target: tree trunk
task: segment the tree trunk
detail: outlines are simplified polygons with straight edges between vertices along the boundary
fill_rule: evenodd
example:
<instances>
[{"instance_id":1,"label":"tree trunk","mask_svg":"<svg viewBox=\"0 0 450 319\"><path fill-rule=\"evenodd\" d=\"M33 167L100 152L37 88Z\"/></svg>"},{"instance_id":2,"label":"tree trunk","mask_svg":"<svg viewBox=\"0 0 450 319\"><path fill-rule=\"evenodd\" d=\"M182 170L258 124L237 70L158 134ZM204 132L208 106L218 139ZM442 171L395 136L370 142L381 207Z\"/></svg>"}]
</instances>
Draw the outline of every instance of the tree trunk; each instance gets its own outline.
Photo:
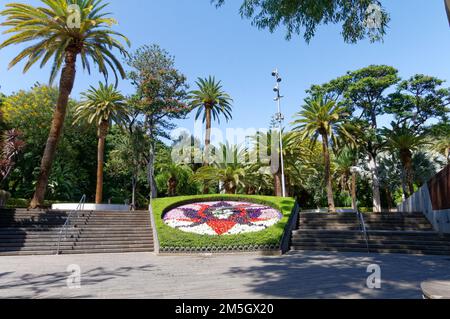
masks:
<instances>
[{"instance_id":1,"label":"tree trunk","mask_svg":"<svg viewBox=\"0 0 450 319\"><path fill-rule=\"evenodd\" d=\"M381 203L380 184L379 176L377 159L375 155L371 154L369 154L370 158L369 162L369 166L371 173L372 177L373 197L373 212L376 213L381 213L382 211Z\"/></svg>"},{"instance_id":2,"label":"tree trunk","mask_svg":"<svg viewBox=\"0 0 450 319\"><path fill-rule=\"evenodd\" d=\"M224 185L225 193L228 195L232 195L236 194L237 187L232 183L228 182L225 182Z\"/></svg>"},{"instance_id":3,"label":"tree trunk","mask_svg":"<svg viewBox=\"0 0 450 319\"><path fill-rule=\"evenodd\" d=\"M205 142L205 147L204 162L204 166L208 166L210 162L210 154L211 134L211 128L212 124L211 113L211 109L208 107L206 107L206 123Z\"/></svg>"},{"instance_id":4,"label":"tree trunk","mask_svg":"<svg viewBox=\"0 0 450 319\"><path fill-rule=\"evenodd\" d=\"M328 138L327 134L323 133L322 134L323 144L323 148L325 167L325 181L327 190L327 194L328 208L329 212L335 213L336 209L334 201L334 197L333 188L331 177L331 166L329 149Z\"/></svg>"},{"instance_id":5,"label":"tree trunk","mask_svg":"<svg viewBox=\"0 0 450 319\"><path fill-rule=\"evenodd\" d=\"M29 207L33 209L43 206L49 178L52 166L56 153L57 147L61 137L65 119L69 97L72 91L75 79L76 71L76 65L77 53L68 50L65 54L65 64L62 70L59 89L59 94L56 107L54 113L49 135L41 162L40 171L38 178L34 195Z\"/></svg>"},{"instance_id":6,"label":"tree trunk","mask_svg":"<svg viewBox=\"0 0 450 319\"><path fill-rule=\"evenodd\" d=\"M148 168L148 179L150 190L150 202L152 201L151 200L157 197L157 191L154 176L154 172L155 152L155 146L153 140L151 140L150 145L149 159Z\"/></svg>"},{"instance_id":7,"label":"tree trunk","mask_svg":"<svg viewBox=\"0 0 450 319\"><path fill-rule=\"evenodd\" d=\"M352 177L351 190L352 204L352 208L355 212L356 211L358 210L357 201L357 174L353 172Z\"/></svg>"},{"instance_id":8,"label":"tree trunk","mask_svg":"<svg viewBox=\"0 0 450 319\"><path fill-rule=\"evenodd\" d=\"M135 211L136 209L136 196L137 178L137 174L135 173L133 173L132 182L132 200L131 207L132 211Z\"/></svg>"},{"instance_id":9,"label":"tree trunk","mask_svg":"<svg viewBox=\"0 0 450 319\"><path fill-rule=\"evenodd\" d=\"M175 196L176 195L176 191L178 183L177 179L174 177L170 177L167 182L168 190L168 196L171 197Z\"/></svg>"},{"instance_id":10,"label":"tree trunk","mask_svg":"<svg viewBox=\"0 0 450 319\"><path fill-rule=\"evenodd\" d=\"M392 206L393 200L391 192L389 188L388 187L385 189L386 193L388 209L389 213L393 212L392 211L393 206L392 208Z\"/></svg>"},{"instance_id":11,"label":"tree trunk","mask_svg":"<svg viewBox=\"0 0 450 319\"><path fill-rule=\"evenodd\" d=\"M409 150L401 150L400 153L400 157L404 171L405 177L405 182L407 189L408 193L406 196L407 198L413 195L415 191L414 186L413 168L412 157L412 152Z\"/></svg>"},{"instance_id":12,"label":"tree trunk","mask_svg":"<svg viewBox=\"0 0 450 319\"><path fill-rule=\"evenodd\" d=\"M280 170L275 174L274 175L274 192L276 197L282 197L282 175Z\"/></svg>"},{"instance_id":13,"label":"tree trunk","mask_svg":"<svg viewBox=\"0 0 450 319\"><path fill-rule=\"evenodd\" d=\"M211 134L212 119L211 116L211 109L208 107L206 107L206 123L205 142L205 146L203 162L203 166L209 166L210 162L210 154ZM203 194L209 194L209 187L206 185L204 185L203 190Z\"/></svg>"},{"instance_id":14,"label":"tree trunk","mask_svg":"<svg viewBox=\"0 0 450 319\"><path fill-rule=\"evenodd\" d=\"M96 196L96 204L102 204L103 200L103 182L104 162L105 142L109 126L108 122L105 121L100 124L98 135L99 136L98 143L98 152L97 156L98 160L97 165L97 175Z\"/></svg>"}]
</instances>

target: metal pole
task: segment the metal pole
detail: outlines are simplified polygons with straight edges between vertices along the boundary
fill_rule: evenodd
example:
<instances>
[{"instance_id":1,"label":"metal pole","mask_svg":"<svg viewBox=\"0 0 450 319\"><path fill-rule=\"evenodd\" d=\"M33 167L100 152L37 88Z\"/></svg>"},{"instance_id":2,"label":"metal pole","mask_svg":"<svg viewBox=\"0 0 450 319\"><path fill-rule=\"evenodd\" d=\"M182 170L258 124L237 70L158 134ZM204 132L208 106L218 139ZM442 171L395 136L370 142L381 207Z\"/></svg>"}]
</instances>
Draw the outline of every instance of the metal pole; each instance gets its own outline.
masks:
<instances>
[{"instance_id":1,"label":"metal pole","mask_svg":"<svg viewBox=\"0 0 450 319\"><path fill-rule=\"evenodd\" d=\"M284 157L284 153L283 151L284 147L282 137L283 139L283 116L281 112L281 100L283 97L282 95L281 97L280 86L281 79L278 72L278 68L274 71L274 75L276 78L276 90L277 96L275 100L277 101L277 107L278 109L277 118L279 126L280 142L281 163L282 179L282 196L286 198L286 189L285 176Z\"/></svg>"}]
</instances>

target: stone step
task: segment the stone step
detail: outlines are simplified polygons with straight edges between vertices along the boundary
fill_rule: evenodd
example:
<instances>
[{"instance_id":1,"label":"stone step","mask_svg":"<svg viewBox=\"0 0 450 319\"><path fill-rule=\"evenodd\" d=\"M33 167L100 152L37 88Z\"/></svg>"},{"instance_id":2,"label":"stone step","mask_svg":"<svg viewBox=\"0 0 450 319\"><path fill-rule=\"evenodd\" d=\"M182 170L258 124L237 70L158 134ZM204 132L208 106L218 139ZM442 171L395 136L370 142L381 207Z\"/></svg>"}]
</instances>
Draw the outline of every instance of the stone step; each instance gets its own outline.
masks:
<instances>
[{"instance_id":1,"label":"stone step","mask_svg":"<svg viewBox=\"0 0 450 319\"><path fill-rule=\"evenodd\" d=\"M106 249L100 248L101 249L67 250L63 250L59 253L62 255L79 254L102 254L122 253L145 252L150 252L148 253L154 252L153 247L146 247L144 248L118 248L114 249L110 248ZM47 255L55 255L57 250L43 250L39 251L37 250L35 251L26 251L0 252L0 256L26 256Z\"/></svg>"},{"instance_id":2,"label":"stone step","mask_svg":"<svg viewBox=\"0 0 450 319\"><path fill-rule=\"evenodd\" d=\"M393 244L389 245L377 244L369 244L369 249L373 250L390 249L400 250L433 251L439 251L450 255L450 248L447 246L436 246L414 245L409 245ZM326 248L330 247L335 248L367 248L366 242L352 243L342 243L338 242L330 243L323 243L301 242L293 242L292 247L300 247L304 246L311 247Z\"/></svg>"},{"instance_id":3,"label":"stone step","mask_svg":"<svg viewBox=\"0 0 450 319\"><path fill-rule=\"evenodd\" d=\"M147 247L143 248L125 248L127 249L119 248L114 248L116 249L111 248L105 249L101 248L97 249L69 250L65 250L61 251L62 256L63 255L78 254L108 254L121 253L146 252L150 252L148 253L154 252L154 248L152 247Z\"/></svg>"},{"instance_id":4,"label":"stone step","mask_svg":"<svg viewBox=\"0 0 450 319\"><path fill-rule=\"evenodd\" d=\"M109 241L113 242L122 241L130 241L149 240L153 240L153 234L149 234L147 235L125 236L101 236L89 237L85 236L81 237L67 237L67 239L62 238L62 242L70 241L74 241L75 239L79 242L84 242ZM44 244L57 243L59 239L58 237L48 238L42 238L39 237L35 238L18 238L2 239L0 242L0 246L17 245L32 243L39 243Z\"/></svg>"},{"instance_id":5,"label":"stone step","mask_svg":"<svg viewBox=\"0 0 450 319\"><path fill-rule=\"evenodd\" d=\"M56 253L56 249L51 249L53 250L32 251L6 251L4 252L0 251L0 257L13 256L28 256L47 255L55 255Z\"/></svg>"},{"instance_id":6,"label":"stone step","mask_svg":"<svg viewBox=\"0 0 450 319\"><path fill-rule=\"evenodd\" d=\"M441 241L425 241L421 242L413 241L391 240L388 239L384 240L377 240L369 239L369 245L371 246L384 245L388 246L395 245L420 246L429 247L440 247L444 249L450 249L449 242ZM356 240L347 240L337 239L333 241L331 240L326 240L309 238L309 239L302 238L300 239L296 238L292 240L292 244L297 244L308 243L329 245L338 244L366 244L365 240L361 238Z\"/></svg>"},{"instance_id":7,"label":"stone step","mask_svg":"<svg viewBox=\"0 0 450 319\"><path fill-rule=\"evenodd\" d=\"M368 253L367 248L339 248L327 247L323 248L303 246L301 247L291 247L291 253L298 253L306 251L314 251L318 252L322 251L331 252L349 252ZM388 249L371 249L369 253L386 254L394 254L417 255L432 255L445 256L449 255L445 252L435 251L408 250Z\"/></svg>"},{"instance_id":8,"label":"stone step","mask_svg":"<svg viewBox=\"0 0 450 319\"><path fill-rule=\"evenodd\" d=\"M134 213L112 212L84 212L79 215L73 215L68 228L63 227L67 220L68 212L19 211L14 214L9 212L1 211L0 222L0 256L25 255L43 255L56 254L58 242L62 234L67 234L66 238L62 237L60 247L63 252L72 254L81 253L150 252L154 250L154 241L149 212Z\"/></svg>"},{"instance_id":9,"label":"stone step","mask_svg":"<svg viewBox=\"0 0 450 319\"><path fill-rule=\"evenodd\" d=\"M367 230L370 231L384 230L385 231L414 231L418 230L427 231L431 231L432 229L433 228L423 227L424 228L418 227L402 227L398 226L400 227L383 227L371 228L367 227ZM306 231L310 230L312 231L316 230L319 231L323 230L323 231L327 230L346 231L356 231L361 230L359 226L348 227L342 226L338 227L320 226L316 226L318 227L302 228L301 229L302 231Z\"/></svg>"}]
</instances>

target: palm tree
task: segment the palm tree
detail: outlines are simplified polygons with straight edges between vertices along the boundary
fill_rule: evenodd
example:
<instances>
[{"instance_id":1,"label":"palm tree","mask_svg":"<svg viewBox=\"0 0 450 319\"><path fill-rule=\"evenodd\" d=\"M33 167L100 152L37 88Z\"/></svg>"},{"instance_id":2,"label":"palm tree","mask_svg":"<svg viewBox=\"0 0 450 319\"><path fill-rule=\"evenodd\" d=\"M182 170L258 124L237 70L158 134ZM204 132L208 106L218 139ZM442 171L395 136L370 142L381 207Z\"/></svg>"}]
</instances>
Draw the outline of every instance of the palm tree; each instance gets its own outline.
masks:
<instances>
[{"instance_id":1,"label":"palm tree","mask_svg":"<svg viewBox=\"0 0 450 319\"><path fill-rule=\"evenodd\" d=\"M158 169L161 175L163 175L166 180L167 194L170 198L177 195L177 189L179 185L180 181L184 177L187 181L193 174L192 169L188 165L173 163L175 162L164 162L159 165Z\"/></svg>"},{"instance_id":2,"label":"palm tree","mask_svg":"<svg viewBox=\"0 0 450 319\"><path fill-rule=\"evenodd\" d=\"M75 111L75 123L81 120L85 120L90 124L96 125L98 130L98 158L97 177L96 200L96 204L101 204L103 199L103 180L104 160L105 142L109 129L113 122L121 125L127 123L128 115L125 97L112 85L105 85L99 82L99 89L92 87L86 92L82 93L82 101Z\"/></svg>"},{"instance_id":3,"label":"palm tree","mask_svg":"<svg viewBox=\"0 0 450 319\"><path fill-rule=\"evenodd\" d=\"M413 162L413 152L417 150L428 143L425 135L418 135L412 128L405 124L401 126L395 123L392 123L392 129L384 129L383 134L385 141L385 149L398 154L403 168L404 176L404 182L407 187L407 191L406 198L415 193L414 185Z\"/></svg>"},{"instance_id":4,"label":"palm tree","mask_svg":"<svg viewBox=\"0 0 450 319\"><path fill-rule=\"evenodd\" d=\"M432 148L433 151L440 154L444 156L447 162L447 164L450 164L450 132L447 134L441 134L437 136L433 137Z\"/></svg>"},{"instance_id":5,"label":"palm tree","mask_svg":"<svg viewBox=\"0 0 450 319\"><path fill-rule=\"evenodd\" d=\"M10 28L4 32L13 35L8 39L0 44L0 49L13 45L27 43L32 43L17 55L9 64L10 69L22 60L26 60L24 72L28 71L34 64L41 60L40 67L44 66L53 58L53 64L50 76L50 82L53 82L61 69L59 95L48 139L42 159L35 193L30 206L35 208L43 205L50 172L62 131L66 114L68 100L73 88L76 75L76 68L77 58L81 57L82 67L90 72L92 62L104 76L108 77L109 68L114 74L117 82L119 73L121 77L125 79L125 72L119 60L113 55L112 50L117 49L124 56L128 55L125 48L121 43L120 39L124 40L129 45L128 39L121 34L111 29L112 25L116 24L115 20L108 17L104 10L107 5L101 0L40 0L46 7L35 7L31 5L15 3L8 4L0 15L7 17L0 25Z\"/></svg>"},{"instance_id":6,"label":"palm tree","mask_svg":"<svg viewBox=\"0 0 450 319\"><path fill-rule=\"evenodd\" d=\"M357 173L351 169L356 166L357 160L357 152L349 147L344 147L337 155L334 160L335 167L335 178L341 185L342 191L347 191L351 195L352 201L352 209L356 211L357 209L356 185L357 181Z\"/></svg>"},{"instance_id":7,"label":"palm tree","mask_svg":"<svg viewBox=\"0 0 450 319\"><path fill-rule=\"evenodd\" d=\"M220 146L219 151L214 160L211 166L205 166L199 169L194 176L194 180L203 182L206 187L213 187L219 182L227 194L236 194L239 187L245 187L244 181L246 176L245 164L245 153L236 145L231 146L228 144Z\"/></svg>"},{"instance_id":8,"label":"palm tree","mask_svg":"<svg viewBox=\"0 0 450 319\"><path fill-rule=\"evenodd\" d=\"M331 176L330 141L331 140L335 141L335 137L338 132L344 130L342 125L346 116L348 115L344 107L337 105L335 101L328 100L321 96L316 99L309 99L305 100L306 104L303 106L303 110L296 114L297 120L291 124L296 125L293 130L299 134L300 142L306 139L310 139L313 144L321 137L323 146L323 154L325 166L325 182L327 190L327 198L330 213L336 211L334 200L333 187Z\"/></svg>"},{"instance_id":9,"label":"palm tree","mask_svg":"<svg viewBox=\"0 0 450 319\"><path fill-rule=\"evenodd\" d=\"M198 90L191 91L189 97L191 106L193 109L198 108L195 119L198 120L203 115L203 121L206 125L205 146L204 166L208 166L210 161L209 156L211 137L212 120L220 122L220 117L223 115L227 121L232 119L232 108L231 104L233 100L222 88L221 81L216 82L215 78L210 76L208 79L203 79L199 78L197 82Z\"/></svg>"}]
</instances>

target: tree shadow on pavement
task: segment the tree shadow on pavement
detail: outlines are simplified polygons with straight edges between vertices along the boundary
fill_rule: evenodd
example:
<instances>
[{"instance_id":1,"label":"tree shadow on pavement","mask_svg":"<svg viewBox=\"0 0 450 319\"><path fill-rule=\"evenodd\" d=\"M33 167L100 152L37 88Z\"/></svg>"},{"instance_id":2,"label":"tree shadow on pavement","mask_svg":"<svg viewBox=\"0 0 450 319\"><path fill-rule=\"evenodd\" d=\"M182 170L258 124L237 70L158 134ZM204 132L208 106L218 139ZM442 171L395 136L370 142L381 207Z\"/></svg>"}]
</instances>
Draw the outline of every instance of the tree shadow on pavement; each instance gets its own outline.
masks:
<instances>
[{"instance_id":1,"label":"tree shadow on pavement","mask_svg":"<svg viewBox=\"0 0 450 319\"><path fill-rule=\"evenodd\" d=\"M50 273L42 275L25 274L20 276L14 276L14 273L10 272L11 273L0 273L0 292L10 289L21 289L24 293L16 297L7 296L11 299L22 298L36 298L43 297L53 291L59 292L63 289L69 289L66 282L71 274L70 272L62 272ZM125 278L131 276L136 272L147 272L152 270L153 266L147 265L137 267L122 267L114 269L108 269L100 267L81 273L81 284L83 288L88 288L107 281L114 280L120 277ZM76 298L89 298L89 296L85 296L77 295Z\"/></svg>"},{"instance_id":2,"label":"tree shadow on pavement","mask_svg":"<svg viewBox=\"0 0 450 319\"><path fill-rule=\"evenodd\" d=\"M338 299L345 298L378 299L422 299L420 284L424 281L431 280L450 280L450 259L444 257L424 256L391 255L345 253L321 253L307 252L287 255L281 258L267 257L259 258L259 266L245 267L233 267L227 275L235 277L241 277L250 278L252 283L248 287L252 292L265 296L275 298L315 299ZM367 280L372 273L368 273L368 266L373 264L379 265L381 269L381 289L368 289Z\"/></svg>"}]
</instances>

